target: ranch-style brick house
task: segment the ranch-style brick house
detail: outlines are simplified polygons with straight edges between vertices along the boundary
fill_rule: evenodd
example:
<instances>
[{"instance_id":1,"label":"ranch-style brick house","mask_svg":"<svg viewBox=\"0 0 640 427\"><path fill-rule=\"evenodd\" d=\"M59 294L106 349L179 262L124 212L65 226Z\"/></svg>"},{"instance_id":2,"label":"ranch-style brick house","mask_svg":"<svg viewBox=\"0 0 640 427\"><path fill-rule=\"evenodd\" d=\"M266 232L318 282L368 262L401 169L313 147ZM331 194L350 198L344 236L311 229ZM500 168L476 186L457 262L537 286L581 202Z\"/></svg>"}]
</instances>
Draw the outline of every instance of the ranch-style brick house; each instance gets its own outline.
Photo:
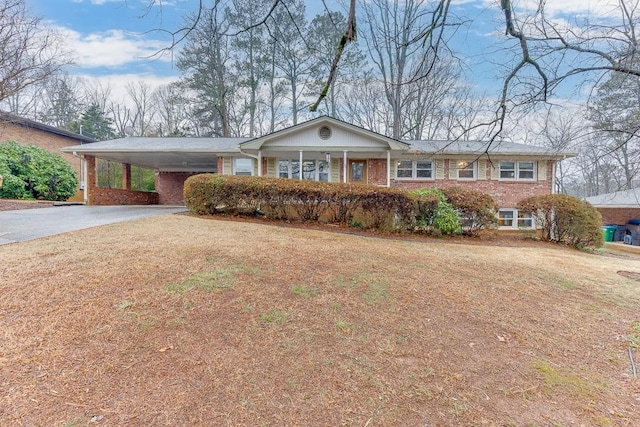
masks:
<instances>
[{"instance_id":1,"label":"ranch-style brick house","mask_svg":"<svg viewBox=\"0 0 640 427\"><path fill-rule=\"evenodd\" d=\"M85 203L96 205L123 204L150 204L183 205L183 184L188 177L200 173L234 174L336 182L358 182L382 186L408 189L459 186L491 194L500 207L499 216L501 228L533 227L532 219L516 211L517 203L528 196L554 193L558 161L575 155L569 152L553 152L545 148L508 142L464 141L399 141L334 118L323 116L297 125L256 138L169 138L129 137L90 144L65 147L61 151L85 158ZM97 158L123 163L123 189L97 188L95 166ZM131 190L131 165L156 170L155 192L149 193Z\"/></svg>"}]
</instances>

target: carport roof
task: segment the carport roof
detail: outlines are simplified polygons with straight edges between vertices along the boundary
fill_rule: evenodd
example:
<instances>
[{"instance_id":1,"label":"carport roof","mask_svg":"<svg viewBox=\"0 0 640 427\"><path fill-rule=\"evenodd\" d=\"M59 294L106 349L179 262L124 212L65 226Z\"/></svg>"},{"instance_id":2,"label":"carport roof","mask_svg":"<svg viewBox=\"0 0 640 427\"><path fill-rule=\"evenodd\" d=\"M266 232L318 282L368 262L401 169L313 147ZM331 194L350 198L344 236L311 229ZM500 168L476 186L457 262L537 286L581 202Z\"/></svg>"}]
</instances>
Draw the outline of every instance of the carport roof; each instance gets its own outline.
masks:
<instances>
[{"instance_id":1,"label":"carport roof","mask_svg":"<svg viewBox=\"0 0 640 427\"><path fill-rule=\"evenodd\" d=\"M127 137L84 145L65 147L61 151L78 155L91 155L99 158L124 163L128 163L147 168L163 171L181 171L200 172L215 171L217 167L217 154L235 154L240 153L239 144L251 138L209 138L165 137Z\"/></svg>"}]
</instances>

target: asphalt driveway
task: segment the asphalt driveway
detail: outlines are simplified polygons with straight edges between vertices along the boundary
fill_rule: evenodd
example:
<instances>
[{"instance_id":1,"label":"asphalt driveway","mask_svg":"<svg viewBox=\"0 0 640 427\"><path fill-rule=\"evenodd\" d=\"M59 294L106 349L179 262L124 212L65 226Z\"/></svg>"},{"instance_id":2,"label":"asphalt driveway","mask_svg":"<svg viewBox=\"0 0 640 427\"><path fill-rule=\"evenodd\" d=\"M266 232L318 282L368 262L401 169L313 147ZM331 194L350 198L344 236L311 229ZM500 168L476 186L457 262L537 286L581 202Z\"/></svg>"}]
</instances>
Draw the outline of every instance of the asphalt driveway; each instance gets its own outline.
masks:
<instances>
[{"instance_id":1,"label":"asphalt driveway","mask_svg":"<svg viewBox=\"0 0 640 427\"><path fill-rule=\"evenodd\" d=\"M0 212L0 245L5 244L25 241L82 229L156 215L182 212L186 211L186 207L164 206L97 206L75 205L64 205L54 207L31 209L26 209Z\"/></svg>"}]
</instances>

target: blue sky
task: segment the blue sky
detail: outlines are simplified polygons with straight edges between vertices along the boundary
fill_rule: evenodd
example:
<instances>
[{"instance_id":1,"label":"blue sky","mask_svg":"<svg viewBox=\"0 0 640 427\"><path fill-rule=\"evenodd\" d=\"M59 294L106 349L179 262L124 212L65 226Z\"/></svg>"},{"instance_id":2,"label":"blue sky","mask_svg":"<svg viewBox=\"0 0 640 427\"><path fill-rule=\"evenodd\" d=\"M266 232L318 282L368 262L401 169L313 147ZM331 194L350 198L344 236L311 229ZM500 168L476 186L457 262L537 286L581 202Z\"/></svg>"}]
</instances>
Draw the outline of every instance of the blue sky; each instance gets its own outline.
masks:
<instances>
[{"instance_id":1,"label":"blue sky","mask_svg":"<svg viewBox=\"0 0 640 427\"><path fill-rule=\"evenodd\" d=\"M153 30L159 28L171 30L179 28L185 16L197 7L198 0L156 0L157 6L149 7L152 0L26 0L34 13L62 32L67 49L72 50L76 65L70 69L70 74L95 77L114 86L120 86L133 81L144 80L153 85L164 83L176 78L178 73L169 54L159 57L153 55L170 44L167 35ZM465 30L460 31L466 52L477 56L471 62L478 60L477 54L485 50L479 32L475 28L472 35ZM458 10L465 15L484 15L496 13L494 8L487 12L483 0L459 0ZM307 0L308 15L320 12L322 7L320 0ZM329 6L339 8L343 1L327 0ZM488 76L484 69L478 76Z\"/></svg>"},{"instance_id":2,"label":"blue sky","mask_svg":"<svg viewBox=\"0 0 640 427\"><path fill-rule=\"evenodd\" d=\"M159 28L170 30L178 28L186 15L197 7L198 0L156 0L157 6L149 7L152 0L27 0L34 14L41 17L50 25L55 27L63 34L66 46L72 53L76 65L69 70L71 74L97 78L116 89L128 83L142 80L154 86L176 80L178 73L170 55L153 56L160 50L168 46L169 40L165 34L151 30ZM495 88L499 81L500 70L494 65L504 59L505 53L494 44L504 31L504 25L499 7L499 0L456 0L453 10L454 14L474 22L458 30L453 46L465 61L467 77L472 79L479 85ZM608 4L615 4L618 0L547 0L547 7L550 14L558 17L595 15L605 13ZM538 0L513 0L517 7L524 9L535 8ZM322 3L318 0L307 0L309 14L318 12ZM345 3L339 0L326 0L330 7Z\"/></svg>"}]
</instances>

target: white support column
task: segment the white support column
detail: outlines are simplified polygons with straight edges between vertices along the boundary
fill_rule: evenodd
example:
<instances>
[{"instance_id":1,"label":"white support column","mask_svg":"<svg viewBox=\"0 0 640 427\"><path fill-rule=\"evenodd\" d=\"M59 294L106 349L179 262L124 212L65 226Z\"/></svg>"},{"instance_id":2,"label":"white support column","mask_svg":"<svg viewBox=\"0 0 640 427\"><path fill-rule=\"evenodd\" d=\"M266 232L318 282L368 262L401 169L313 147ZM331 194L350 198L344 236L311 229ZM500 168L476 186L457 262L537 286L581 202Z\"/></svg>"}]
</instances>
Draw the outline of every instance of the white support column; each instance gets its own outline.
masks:
<instances>
[{"instance_id":1,"label":"white support column","mask_svg":"<svg viewBox=\"0 0 640 427\"><path fill-rule=\"evenodd\" d=\"M344 150L343 157L343 182L346 183L347 183L348 179L348 176L347 171L348 173L348 167L347 150Z\"/></svg>"},{"instance_id":2,"label":"white support column","mask_svg":"<svg viewBox=\"0 0 640 427\"><path fill-rule=\"evenodd\" d=\"M387 187L390 187L391 183L391 154L390 150L387 150Z\"/></svg>"},{"instance_id":3,"label":"white support column","mask_svg":"<svg viewBox=\"0 0 640 427\"><path fill-rule=\"evenodd\" d=\"M258 164L257 170L258 172L258 176L262 176L263 175L262 170L262 153L260 149L258 152L258 160L257 158Z\"/></svg>"},{"instance_id":4,"label":"white support column","mask_svg":"<svg viewBox=\"0 0 640 427\"><path fill-rule=\"evenodd\" d=\"M81 159L81 164L82 174L84 179L83 198L83 202L85 205L88 204L88 187L87 183L88 177L88 165L86 160L83 156Z\"/></svg>"},{"instance_id":5,"label":"white support column","mask_svg":"<svg viewBox=\"0 0 640 427\"><path fill-rule=\"evenodd\" d=\"M299 179L302 180L303 178L303 152L304 151L300 150L299 155Z\"/></svg>"}]
</instances>

